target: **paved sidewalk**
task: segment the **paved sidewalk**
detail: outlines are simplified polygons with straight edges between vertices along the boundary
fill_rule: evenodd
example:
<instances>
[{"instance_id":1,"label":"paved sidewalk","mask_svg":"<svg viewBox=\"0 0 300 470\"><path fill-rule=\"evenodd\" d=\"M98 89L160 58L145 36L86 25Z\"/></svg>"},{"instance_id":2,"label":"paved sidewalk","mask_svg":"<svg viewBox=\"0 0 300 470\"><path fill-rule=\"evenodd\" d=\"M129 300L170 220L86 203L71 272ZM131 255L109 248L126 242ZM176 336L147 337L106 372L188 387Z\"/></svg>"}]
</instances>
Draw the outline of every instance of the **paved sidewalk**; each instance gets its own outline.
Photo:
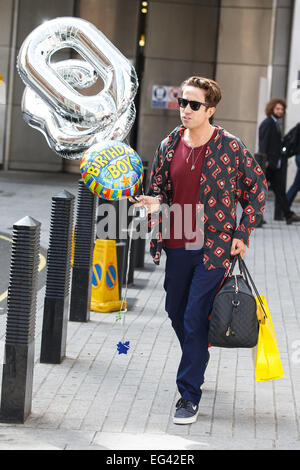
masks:
<instances>
[{"instance_id":1,"label":"paved sidewalk","mask_svg":"<svg viewBox=\"0 0 300 470\"><path fill-rule=\"evenodd\" d=\"M300 224L290 226L272 220L273 202L270 195L266 212L266 225L252 234L246 262L260 291L267 298L275 327L285 374L283 379L265 383L255 383L251 351L212 348L197 422L188 426L176 426L171 422L175 403L178 398L175 379L180 356L179 346L164 309L164 297L163 284L165 256L159 267L155 266L147 253L145 268L134 272L134 286L128 289L130 309L126 315L124 339L130 341L130 349L127 355L118 355L116 345L123 337L122 325L114 321L114 314L91 313L91 320L87 324L68 322L67 356L62 364L53 366L39 363L44 294L44 287L39 291L36 334L36 353L32 413L24 425L0 424L0 449L105 449L114 450L147 449L202 450L223 449L300 449ZM12 224L25 215L30 215L42 222L41 245L47 249L51 196L61 189L66 189L76 194L78 175L57 175L27 174L14 172L8 175L0 172L0 232L10 235ZM1 315L0 340L5 336L5 315ZM300 213L300 206L295 205L295 210Z\"/></svg>"}]
</instances>

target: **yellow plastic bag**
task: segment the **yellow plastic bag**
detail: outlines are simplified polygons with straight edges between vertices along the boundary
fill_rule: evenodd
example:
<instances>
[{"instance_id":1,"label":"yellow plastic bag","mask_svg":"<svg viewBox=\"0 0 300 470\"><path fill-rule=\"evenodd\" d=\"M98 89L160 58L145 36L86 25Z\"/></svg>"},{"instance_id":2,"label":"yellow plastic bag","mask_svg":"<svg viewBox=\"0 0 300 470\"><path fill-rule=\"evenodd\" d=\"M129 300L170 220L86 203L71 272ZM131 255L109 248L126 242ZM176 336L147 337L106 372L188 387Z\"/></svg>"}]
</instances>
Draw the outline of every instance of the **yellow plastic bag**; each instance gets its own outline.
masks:
<instances>
[{"instance_id":1,"label":"yellow plastic bag","mask_svg":"<svg viewBox=\"0 0 300 470\"><path fill-rule=\"evenodd\" d=\"M258 343L256 349L255 372L255 378L257 382L279 379L283 377L284 375L279 352L274 328L268 306L264 296L260 296L264 309L262 307L259 301L258 297L256 297L257 307L257 315L259 323L259 330Z\"/></svg>"}]
</instances>

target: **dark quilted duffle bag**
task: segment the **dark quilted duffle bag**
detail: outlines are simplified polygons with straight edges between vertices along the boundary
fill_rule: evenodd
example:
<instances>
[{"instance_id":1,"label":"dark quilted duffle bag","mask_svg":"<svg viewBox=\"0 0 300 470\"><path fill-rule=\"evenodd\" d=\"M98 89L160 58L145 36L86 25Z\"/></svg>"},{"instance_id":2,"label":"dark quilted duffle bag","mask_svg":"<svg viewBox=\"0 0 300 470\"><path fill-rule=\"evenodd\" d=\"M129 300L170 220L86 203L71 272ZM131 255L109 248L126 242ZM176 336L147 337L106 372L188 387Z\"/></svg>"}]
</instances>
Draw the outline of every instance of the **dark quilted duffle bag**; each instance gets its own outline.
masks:
<instances>
[{"instance_id":1,"label":"dark quilted duffle bag","mask_svg":"<svg viewBox=\"0 0 300 470\"><path fill-rule=\"evenodd\" d=\"M248 271L242 258L239 256L234 258L231 268L214 300L211 316L208 341L211 346L230 348L251 348L257 345L258 338L259 324L257 318L257 305L249 284L247 276ZM239 262L240 274L233 276L233 271L238 257Z\"/></svg>"}]
</instances>

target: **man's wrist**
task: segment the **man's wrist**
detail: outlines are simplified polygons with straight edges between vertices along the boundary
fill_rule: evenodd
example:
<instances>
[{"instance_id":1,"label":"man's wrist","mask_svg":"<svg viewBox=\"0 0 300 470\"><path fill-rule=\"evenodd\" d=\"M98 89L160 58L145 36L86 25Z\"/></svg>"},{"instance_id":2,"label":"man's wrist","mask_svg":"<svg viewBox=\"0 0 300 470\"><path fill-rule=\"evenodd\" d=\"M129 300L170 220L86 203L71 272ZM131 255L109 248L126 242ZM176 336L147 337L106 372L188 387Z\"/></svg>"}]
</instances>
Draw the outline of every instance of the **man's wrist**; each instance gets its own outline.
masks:
<instances>
[{"instance_id":1,"label":"man's wrist","mask_svg":"<svg viewBox=\"0 0 300 470\"><path fill-rule=\"evenodd\" d=\"M249 239L248 235L244 232L237 230L236 230L233 235L232 239L237 239L242 240L247 247L249 246Z\"/></svg>"}]
</instances>

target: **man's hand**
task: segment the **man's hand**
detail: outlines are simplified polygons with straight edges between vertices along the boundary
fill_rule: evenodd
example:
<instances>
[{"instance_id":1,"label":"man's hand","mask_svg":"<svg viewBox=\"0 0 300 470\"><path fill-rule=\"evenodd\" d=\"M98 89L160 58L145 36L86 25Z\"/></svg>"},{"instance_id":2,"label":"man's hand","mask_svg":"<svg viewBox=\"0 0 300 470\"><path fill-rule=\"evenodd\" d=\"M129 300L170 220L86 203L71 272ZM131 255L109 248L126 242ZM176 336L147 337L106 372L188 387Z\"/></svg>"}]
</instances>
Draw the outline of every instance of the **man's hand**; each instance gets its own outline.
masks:
<instances>
[{"instance_id":1,"label":"man's hand","mask_svg":"<svg viewBox=\"0 0 300 470\"><path fill-rule=\"evenodd\" d=\"M139 202L135 203L134 204L135 207L139 207L144 206L146 209L148 214L152 213L157 212L160 210L160 202L158 198L150 196L143 195L139 195L138 198ZM131 199L130 198L131 202L135 202Z\"/></svg>"},{"instance_id":2,"label":"man's hand","mask_svg":"<svg viewBox=\"0 0 300 470\"><path fill-rule=\"evenodd\" d=\"M243 240L234 238L232 241L231 250L231 256L235 256L239 254L241 255L242 259L244 259L245 254L246 250L246 246Z\"/></svg>"}]
</instances>

